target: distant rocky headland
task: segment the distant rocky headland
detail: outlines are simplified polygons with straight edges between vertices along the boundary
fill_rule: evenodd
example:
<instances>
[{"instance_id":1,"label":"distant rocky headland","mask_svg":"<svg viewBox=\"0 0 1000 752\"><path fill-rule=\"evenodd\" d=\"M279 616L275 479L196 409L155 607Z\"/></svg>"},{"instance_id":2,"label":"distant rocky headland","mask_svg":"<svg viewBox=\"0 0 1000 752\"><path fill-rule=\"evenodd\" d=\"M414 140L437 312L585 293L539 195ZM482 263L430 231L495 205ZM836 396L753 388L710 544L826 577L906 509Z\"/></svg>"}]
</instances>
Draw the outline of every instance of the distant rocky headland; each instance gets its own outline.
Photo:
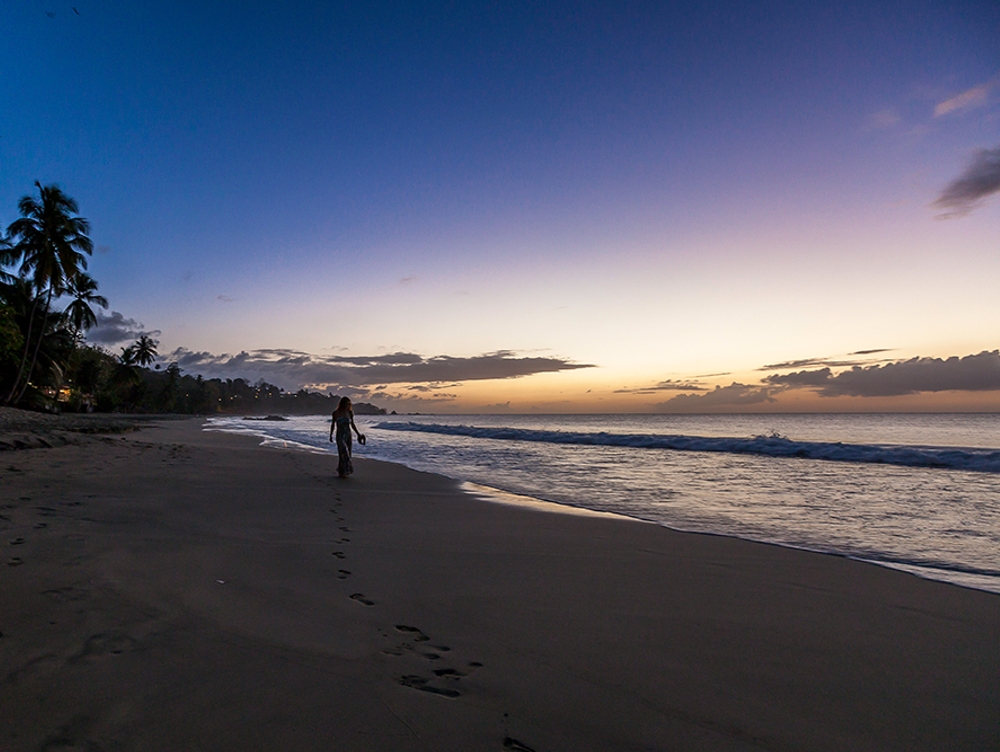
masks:
<instances>
[{"instance_id":1,"label":"distant rocky headland","mask_svg":"<svg viewBox=\"0 0 1000 752\"><path fill-rule=\"evenodd\" d=\"M328 403L325 410L318 410L314 409L301 411L302 404L290 404L291 408L298 408L284 414L308 415L315 414L325 414L334 410L339 402L339 397L327 398ZM386 415L388 411L371 403L358 402L352 404L353 412L358 415ZM273 421L278 422L288 420L282 413L268 413L263 415L257 414L249 414L244 416L243 420L254 421Z\"/></svg>"}]
</instances>

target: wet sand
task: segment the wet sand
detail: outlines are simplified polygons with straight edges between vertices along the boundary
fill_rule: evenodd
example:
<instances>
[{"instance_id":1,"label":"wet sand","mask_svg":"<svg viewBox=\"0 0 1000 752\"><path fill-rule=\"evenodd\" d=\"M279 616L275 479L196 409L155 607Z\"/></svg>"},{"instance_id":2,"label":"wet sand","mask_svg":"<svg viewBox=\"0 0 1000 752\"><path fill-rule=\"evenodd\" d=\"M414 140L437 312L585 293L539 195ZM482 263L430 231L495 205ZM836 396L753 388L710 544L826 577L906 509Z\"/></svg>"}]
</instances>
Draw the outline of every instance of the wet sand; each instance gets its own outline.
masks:
<instances>
[{"instance_id":1,"label":"wet sand","mask_svg":"<svg viewBox=\"0 0 1000 752\"><path fill-rule=\"evenodd\" d=\"M1000 749L1000 597L849 560L714 536L678 533L645 523L522 509L472 498L442 477L361 459L349 481L336 478L336 457L257 447L254 439L200 431L201 420L151 425L134 434L82 435L58 446L0 453L0 749L243 750L982 750Z\"/></svg>"}]
</instances>

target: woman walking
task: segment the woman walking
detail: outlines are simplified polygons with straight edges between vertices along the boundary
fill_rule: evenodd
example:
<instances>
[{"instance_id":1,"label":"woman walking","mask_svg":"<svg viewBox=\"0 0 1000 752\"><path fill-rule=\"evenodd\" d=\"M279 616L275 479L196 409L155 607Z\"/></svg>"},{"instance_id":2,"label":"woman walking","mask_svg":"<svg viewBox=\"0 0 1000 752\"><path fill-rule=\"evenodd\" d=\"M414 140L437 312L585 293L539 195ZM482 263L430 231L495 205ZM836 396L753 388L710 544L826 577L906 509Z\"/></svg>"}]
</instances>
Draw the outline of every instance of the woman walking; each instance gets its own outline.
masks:
<instances>
[{"instance_id":1,"label":"woman walking","mask_svg":"<svg viewBox=\"0 0 1000 752\"><path fill-rule=\"evenodd\" d=\"M333 442L335 436L338 453L338 477L345 478L353 472L352 457L352 430L357 434L359 443L365 444L365 436L359 432L354 422L354 417L351 400L346 396L341 398L337 408L333 411L330 433L330 442Z\"/></svg>"}]
</instances>

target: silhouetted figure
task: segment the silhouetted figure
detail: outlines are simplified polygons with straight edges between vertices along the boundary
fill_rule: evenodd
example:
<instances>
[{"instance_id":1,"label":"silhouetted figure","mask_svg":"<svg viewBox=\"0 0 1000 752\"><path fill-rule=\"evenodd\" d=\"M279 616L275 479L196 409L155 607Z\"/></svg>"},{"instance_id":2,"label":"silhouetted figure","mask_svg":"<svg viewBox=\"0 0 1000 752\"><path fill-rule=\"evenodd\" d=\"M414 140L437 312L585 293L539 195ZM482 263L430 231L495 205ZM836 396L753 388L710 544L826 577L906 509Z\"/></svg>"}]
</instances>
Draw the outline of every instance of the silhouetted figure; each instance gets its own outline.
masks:
<instances>
[{"instance_id":1,"label":"silhouetted figure","mask_svg":"<svg viewBox=\"0 0 1000 752\"><path fill-rule=\"evenodd\" d=\"M352 457L352 429L357 434L359 443L365 444L366 438L355 426L351 400L346 396L341 398L337 408L333 411L329 440L333 442L335 436L338 453L338 477L345 478L353 472Z\"/></svg>"}]
</instances>

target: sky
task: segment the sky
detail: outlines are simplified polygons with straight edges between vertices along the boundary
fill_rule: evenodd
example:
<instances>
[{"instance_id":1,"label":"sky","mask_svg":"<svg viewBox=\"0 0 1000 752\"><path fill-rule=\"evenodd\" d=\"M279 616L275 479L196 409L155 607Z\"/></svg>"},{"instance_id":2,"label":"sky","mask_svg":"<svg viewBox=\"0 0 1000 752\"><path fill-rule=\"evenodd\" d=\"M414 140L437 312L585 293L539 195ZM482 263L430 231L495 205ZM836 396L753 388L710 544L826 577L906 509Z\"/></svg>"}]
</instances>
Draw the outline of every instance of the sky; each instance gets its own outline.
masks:
<instances>
[{"instance_id":1,"label":"sky","mask_svg":"<svg viewBox=\"0 0 1000 752\"><path fill-rule=\"evenodd\" d=\"M103 2L96 0L9 0L0 5L0 26L9 31L0 47L0 225L15 220L18 199L41 184L57 184L79 203L96 248L88 268L111 303L89 340L116 353L142 332L156 336L162 363L175 362L186 372L328 391L405 412L691 412L1000 410L1000 3L984 2L592 2L559 3Z\"/></svg>"}]
</instances>

